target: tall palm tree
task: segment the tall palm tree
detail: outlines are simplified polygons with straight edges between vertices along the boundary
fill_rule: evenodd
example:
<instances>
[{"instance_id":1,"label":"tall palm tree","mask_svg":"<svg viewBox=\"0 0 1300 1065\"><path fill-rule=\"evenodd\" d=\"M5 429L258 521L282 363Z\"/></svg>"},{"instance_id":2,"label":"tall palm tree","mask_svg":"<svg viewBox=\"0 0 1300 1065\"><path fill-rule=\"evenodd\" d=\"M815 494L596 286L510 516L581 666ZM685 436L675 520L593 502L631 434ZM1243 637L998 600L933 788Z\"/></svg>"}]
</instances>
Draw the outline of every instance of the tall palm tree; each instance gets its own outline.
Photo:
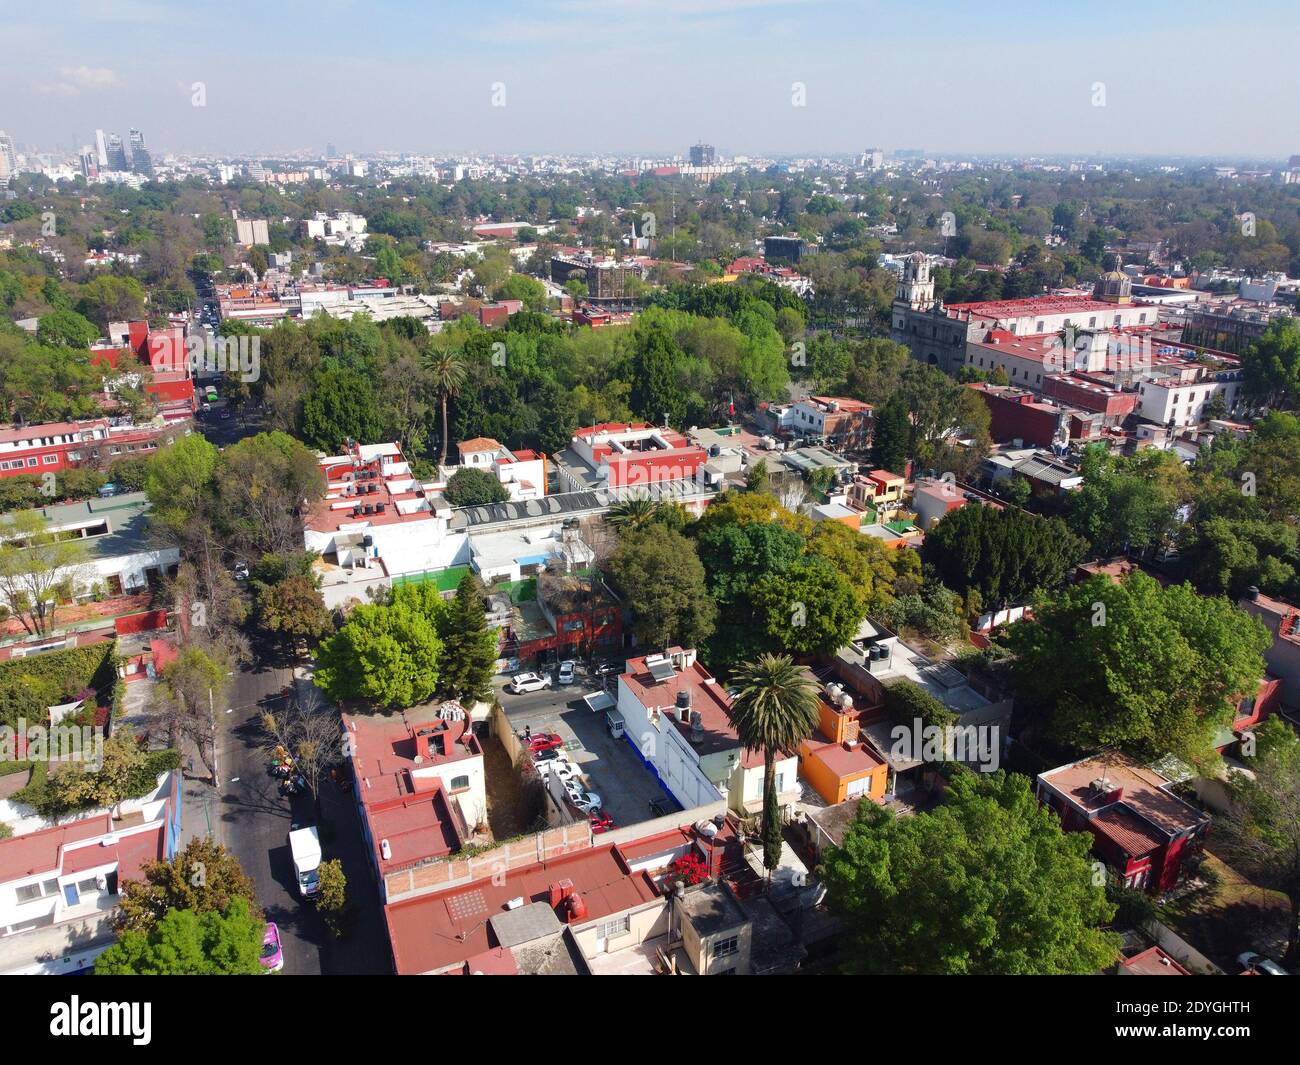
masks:
<instances>
[{"instance_id":1,"label":"tall palm tree","mask_svg":"<svg viewBox=\"0 0 1300 1065\"><path fill-rule=\"evenodd\" d=\"M739 689L728 711L728 716L742 743L750 750L762 750L764 761L764 801L762 827L765 867L770 871L778 865L781 849L781 826L775 782L775 761L778 753L791 754L812 734L819 722L817 687L805 669L795 664L790 656L764 653L755 660L742 663L734 672L734 682Z\"/></svg>"},{"instance_id":2,"label":"tall palm tree","mask_svg":"<svg viewBox=\"0 0 1300 1065\"><path fill-rule=\"evenodd\" d=\"M425 366L440 397L441 409L441 430L442 442L440 466L446 466L450 431L447 412L448 398L458 393L465 385L468 375L463 353L456 350L443 351L431 350L425 355Z\"/></svg>"}]
</instances>

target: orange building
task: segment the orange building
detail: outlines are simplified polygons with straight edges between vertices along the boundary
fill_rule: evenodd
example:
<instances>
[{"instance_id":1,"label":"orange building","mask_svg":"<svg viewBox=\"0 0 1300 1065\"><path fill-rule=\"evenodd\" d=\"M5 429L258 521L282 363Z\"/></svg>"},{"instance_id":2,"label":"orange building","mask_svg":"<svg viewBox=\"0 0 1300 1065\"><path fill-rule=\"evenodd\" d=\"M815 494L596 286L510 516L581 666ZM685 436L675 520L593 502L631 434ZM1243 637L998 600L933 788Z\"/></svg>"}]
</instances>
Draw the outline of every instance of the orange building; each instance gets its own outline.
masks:
<instances>
[{"instance_id":1,"label":"orange building","mask_svg":"<svg viewBox=\"0 0 1300 1065\"><path fill-rule=\"evenodd\" d=\"M818 731L801 745L799 756L800 774L828 804L834 805L853 799L869 799L875 802L883 802L888 782L888 765L869 745L861 740L859 720L862 710L853 706L850 695L848 705L834 705L825 698L819 700L820 721Z\"/></svg>"}]
</instances>

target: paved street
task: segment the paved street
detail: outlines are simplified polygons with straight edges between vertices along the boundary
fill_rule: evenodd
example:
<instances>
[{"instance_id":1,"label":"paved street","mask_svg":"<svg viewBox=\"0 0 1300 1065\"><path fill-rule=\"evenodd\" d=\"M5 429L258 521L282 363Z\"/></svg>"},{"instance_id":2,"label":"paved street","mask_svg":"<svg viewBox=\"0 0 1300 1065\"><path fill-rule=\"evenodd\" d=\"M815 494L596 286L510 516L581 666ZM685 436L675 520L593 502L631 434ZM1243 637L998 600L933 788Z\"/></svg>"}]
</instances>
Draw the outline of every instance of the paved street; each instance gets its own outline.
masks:
<instances>
[{"instance_id":1,"label":"paved street","mask_svg":"<svg viewBox=\"0 0 1300 1065\"><path fill-rule=\"evenodd\" d=\"M311 799L301 796L289 800L278 795L276 779L268 774L259 719L261 712L279 705L281 689L290 682L290 671L281 665L258 662L233 677L228 714L218 708L222 786L211 806L216 837L233 852L254 882L267 918L279 926L288 974L353 973L386 973L391 971L382 911L367 861L358 818L350 794L341 794L326 781L322 787L321 835L325 859L340 858L348 883L348 895L357 908L357 920L350 937L340 942L332 941L315 909L297 896L287 838L291 823L316 824Z\"/></svg>"}]
</instances>

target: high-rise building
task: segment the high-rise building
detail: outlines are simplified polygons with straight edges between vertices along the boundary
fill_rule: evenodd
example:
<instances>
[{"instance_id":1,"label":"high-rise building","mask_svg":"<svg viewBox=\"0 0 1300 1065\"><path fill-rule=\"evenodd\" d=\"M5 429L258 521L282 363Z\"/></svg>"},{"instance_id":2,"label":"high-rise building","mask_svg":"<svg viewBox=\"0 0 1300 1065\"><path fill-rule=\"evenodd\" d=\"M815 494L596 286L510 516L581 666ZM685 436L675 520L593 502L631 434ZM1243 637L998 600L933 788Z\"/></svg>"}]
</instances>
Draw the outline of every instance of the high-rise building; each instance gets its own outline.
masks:
<instances>
[{"instance_id":1,"label":"high-rise building","mask_svg":"<svg viewBox=\"0 0 1300 1065\"><path fill-rule=\"evenodd\" d=\"M108 160L105 134L102 129L95 130L95 144L97 156L97 162L100 169L107 169Z\"/></svg>"},{"instance_id":2,"label":"high-rise building","mask_svg":"<svg viewBox=\"0 0 1300 1065\"><path fill-rule=\"evenodd\" d=\"M868 170L875 171L883 169L884 165L884 154L882 150L878 148L868 148L861 156L859 165Z\"/></svg>"},{"instance_id":3,"label":"high-rise building","mask_svg":"<svg viewBox=\"0 0 1300 1065\"><path fill-rule=\"evenodd\" d=\"M332 143L328 143L326 147L326 159L334 159L338 157L337 147Z\"/></svg>"},{"instance_id":4,"label":"high-rise building","mask_svg":"<svg viewBox=\"0 0 1300 1065\"><path fill-rule=\"evenodd\" d=\"M11 138L4 131L0 131L0 183L7 183L17 172L17 161Z\"/></svg>"},{"instance_id":5,"label":"high-rise building","mask_svg":"<svg viewBox=\"0 0 1300 1065\"><path fill-rule=\"evenodd\" d=\"M139 130L131 129L129 133L131 168L135 173L145 176L153 177L153 166L151 157L146 145L144 136Z\"/></svg>"},{"instance_id":6,"label":"high-rise building","mask_svg":"<svg viewBox=\"0 0 1300 1065\"><path fill-rule=\"evenodd\" d=\"M82 174L88 181L92 181L98 177L99 169L98 153L95 147L87 145L81 150L79 158L80 169Z\"/></svg>"},{"instance_id":7,"label":"high-rise building","mask_svg":"<svg viewBox=\"0 0 1300 1065\"><path fill-rule=\"evenodd\" d=\"M130 169L125 147L120 136L115 134L110 134L107 139L106 152L106 164L109 171L125 172Z\"/></svg>"},{"instance_id":8,"label":"high-rise building","mask_svg":"<svg viewBox=\"0 0 1300 1065\"><path fill-rule=\"evenodd\" d=\"M713 166L716 160L715 146L701 143L692 145L689 151L689 157L692 166Z\"/></svg>"}]
</instances>

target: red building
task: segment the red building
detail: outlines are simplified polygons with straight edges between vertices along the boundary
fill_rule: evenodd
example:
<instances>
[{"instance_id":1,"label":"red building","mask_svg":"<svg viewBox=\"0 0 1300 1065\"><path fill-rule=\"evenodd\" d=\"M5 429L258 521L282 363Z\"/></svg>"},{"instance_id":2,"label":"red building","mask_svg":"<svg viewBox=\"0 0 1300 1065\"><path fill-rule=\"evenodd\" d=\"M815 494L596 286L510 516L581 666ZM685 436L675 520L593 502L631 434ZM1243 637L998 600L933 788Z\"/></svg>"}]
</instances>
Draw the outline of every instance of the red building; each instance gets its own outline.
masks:
<instances>
[{"instance_id":1,"label":"red building","mask_svg":"<svg viewBox=\"0 0 1300 1065\"><path fill-rule=\"evenodd\" d=\"M1209 816L1172 794L1173 781L1150 767L1142 767L1121 753L1100 754L1038 775L1036 795L1059 815L1066 831L1090 831L1094 837L1094 854L1107 864L1124 886L1159 893L1170 890L1180 879L1184 862L1199 854L1210 823Z\"/></svg>"},{"instance_id":2,"label":"red building","mask_svg":"<svg viewBox=\"0 0 1300 1065\"><path fill-rule=\"evenodd\" d=\"M1118 424L1136 408L1138 397L1137 392L1123 392L1089 380L1080 374L1049 374L1044 376L1041 387L1042 394L1063 404L1102 415L1105 425Z\"/></svg>"},{"instance_id":3,"label":"red building","mask_svg":"<svg viewBox=\"0 0 1300 1065\"><path fill-rule=\"evenodd\" d=\"M1057 435L1062 418L1067 412L1062 408L1041 401L1034 393L1014 387L975 383L968 386L976 391L989 409L991 418L990 431L994 441L1022 440L1024 444L1047 448L1051 446Z\"/></svg>"},{"instance_id":4,"label":"red building","mask_svg":"<svg viewBox=\"0 0 1300 1065\"><path fill-rule=\"evenodd\" d=\"M120 459L150 454L161 444L168 430L150 427L113 428L108 417L77 422L50 423L0 429L0 478L26 474L34 476L85 466L95 468Z\"/></svg>"}]
</instances>

